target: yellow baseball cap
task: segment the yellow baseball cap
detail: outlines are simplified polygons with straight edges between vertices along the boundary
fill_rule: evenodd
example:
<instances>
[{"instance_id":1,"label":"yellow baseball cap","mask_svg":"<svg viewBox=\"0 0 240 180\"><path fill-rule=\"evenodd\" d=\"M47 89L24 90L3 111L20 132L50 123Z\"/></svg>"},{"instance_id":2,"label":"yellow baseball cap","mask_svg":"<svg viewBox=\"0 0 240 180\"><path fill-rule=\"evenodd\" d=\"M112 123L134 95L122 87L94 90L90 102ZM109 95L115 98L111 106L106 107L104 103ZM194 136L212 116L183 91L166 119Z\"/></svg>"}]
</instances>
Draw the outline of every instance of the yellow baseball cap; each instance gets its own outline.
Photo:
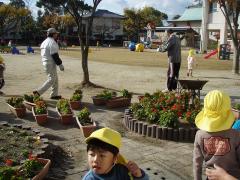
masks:
<instances>
[{"instance_id":1,"label":"yellow baseball cap","mask_svg":"<svg viewBox=\"0 0 240 180\"><path fill-rule=\"evenodd\" d=\"M89 137L85 139L86 144L87 143L92 139L97 139L113 146L119 149L120 149L121 145L121 137L120 133L114 130L107 127L103 128L102 128L93 132ZM126 165L128 161L127 160L125 157L120 154L118 156L117 163L121 164Z\"/></svg>"},{"instance_id":2,"label":"yellow baseball cap","mask_svg":"<svg viewBox=\"0 0 240 180\"><path fill-rule=\"evenodd\" d=\"M205 96L204 101L204 106L201 112L196 116L195 123L198 128L202 130L204 130L208 132L216 132L226 130L231 128L234 121L235 120L234 115L231 110L231 104L230 97L226 94L225 93L218 90L215 90L211 91Z\"/></svg>"},{"instance_id":3,"label":"yellow baseball cap","mask_svg":"<svg viewBox=\"0 0 240 180\"><path fill-rule=\"evenodd\" d=\"M120 133L112 129L105 127L106 128L102 128L93 132L89 137L85 139L86 144L87 143L92 139L97 139L102 141L106 143L114 146L119 149L121 145L121 137Z\"/></svg>"}]
</instances>

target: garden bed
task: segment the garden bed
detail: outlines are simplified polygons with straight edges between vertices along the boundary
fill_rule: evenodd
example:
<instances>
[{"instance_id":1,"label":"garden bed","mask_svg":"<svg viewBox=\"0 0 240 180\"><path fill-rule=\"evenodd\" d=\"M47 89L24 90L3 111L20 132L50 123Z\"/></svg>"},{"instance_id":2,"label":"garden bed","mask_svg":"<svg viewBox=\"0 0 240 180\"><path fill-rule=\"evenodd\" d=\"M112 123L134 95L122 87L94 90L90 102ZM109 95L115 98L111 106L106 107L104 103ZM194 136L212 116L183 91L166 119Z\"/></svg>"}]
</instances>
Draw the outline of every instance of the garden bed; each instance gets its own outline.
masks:
<instances>
[{"instance_id":1,"label":"garden bed","mask_svg":"<svg viewBox=\"0 0 240 180\"><path fill-rule=\"evenodd\" d=\"M195 136L197 131L197 127L191 127L191 124L181 123L181 121L178 128L163 127L158 125L152 124L134 119L132 114L130 110L126 108L124 115L123 123L126 128L130 131L144 136L158 139L169 140L183 142L194 142Z\"/></svg>"},{"instance_id":2,"label":"garden bed","mask_svg":"<svg viewBox=\"0 0 240 180\"><path fill-rule=\"evenodd\" d=\"M30 127L24 127L20 125L17 125L11 126L7 123L4 123L0 124L0 164L4 164L7 160L11 160L14 164L18 165L19 164L24 160L29 157L30 154L38 157L44 154L45 153L44 149L49 145L44 143L49 141L45 138L42 138L43 134L42 134L37 130L33 130L32 131Z\"/></svg>"}]
</instances>

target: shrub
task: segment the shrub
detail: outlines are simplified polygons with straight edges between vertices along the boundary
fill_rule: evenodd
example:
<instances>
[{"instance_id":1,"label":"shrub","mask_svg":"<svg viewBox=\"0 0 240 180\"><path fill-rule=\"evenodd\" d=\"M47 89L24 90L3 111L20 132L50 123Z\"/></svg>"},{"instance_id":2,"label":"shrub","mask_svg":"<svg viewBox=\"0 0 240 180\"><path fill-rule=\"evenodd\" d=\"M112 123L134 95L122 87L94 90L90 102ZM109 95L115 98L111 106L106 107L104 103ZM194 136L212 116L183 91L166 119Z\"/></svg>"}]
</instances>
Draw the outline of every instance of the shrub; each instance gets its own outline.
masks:
<instances>
[{"instance_id":1,"label":"shrub","mask_svg":"<svg viewBox=\"0 0 240 180\"><path fill-rule=\"evenodd\" d=\"M177 127L178 125L178 118L177 114L173 113L175 112L170 111L166 111L164 112L165 111L161 112L160 117L158 121L158 123L160 126L167 127Z\"/></svg>"},{"instance_id":2,"label":"shrub","mask_svg":"<svg viewBox=\"0 0 240 180\"><path fill-rule=\"evenodd\" d=\"M132 98L132 93L127 90L128 89L123 89L121 92L122 96L126 98Z\"/></svg>"},{"instance_id":3,"label":"shrub","mask_svg":"<svg viewBox=\"0 0 240 180\"><path fill-rule=\"evenodd\" d=\"M91 124L92 124L92 122L90 116L91 114L89 110L87 109L89 108L84 107L86 108L84 108L79 112L78 112L77 116L79 120L82 125Z\"/></svg>"},{"instance_id":4,"label":"shrub","mask_svg":"<svg viewBox=\"0 0 240 180\"><path fill-rule=\"evenodd\" d=\"M47 112L47 106L45 102L43 101L37 101L36 104L35 109L35 113L38 114L46 114Z\"/></svg>"},{"instance_id":5,"label":"shrub","mask_svg":"<svg viewBox=\"0 0 240 180\"><path fill-rule=\"evenodd\" d=\"M8 99L7 98L6 102L15 108L24 108L25 107L23 103L23 98L19 97L12 97Z\"/></svg>"},{"instance_id":6,"label":"shrub","mask_svg":"<svg viewBox=\"0 0 240 180\"><path fill-rule=\"evenodd\" d=\"M96 95L96 97L105 99L106 100L112 99L112 97L116 96L116 92L114 92L107 90L103 90L101 93Z\"/></svg>"},{"instance_id":7,"label":"shrub","mask_svg":"<svg viewBox=\"0 0 240 180\"><path fill-rule=\"evenodd\" d=\"M42 99L40 96L36 95L31 95L33 94L30 95L24 94L24 100L29 102L34 103L37 101L43 100Z\"/></svg>"},{"instance_id":8,"label":"shrub","mask_svg":"<svg viewBox=\"0 0 240 180\"><path fill-rule=\"evenodd\" d=\"M69 102L67 99L62 99L58 100L57 104L57 108L62 115L71 114L72 114L72 113Z\"/></svg>"},{"instance_id":9,"label":"shrub","mask_svg":"<svg viewBox=\"0 0 240 180\"><path fill-rule=\"evenodd\" d=\"M240 103L237 103L233 105L233 108L237 110L240 110Z\"/></svg>"}]
</instances>

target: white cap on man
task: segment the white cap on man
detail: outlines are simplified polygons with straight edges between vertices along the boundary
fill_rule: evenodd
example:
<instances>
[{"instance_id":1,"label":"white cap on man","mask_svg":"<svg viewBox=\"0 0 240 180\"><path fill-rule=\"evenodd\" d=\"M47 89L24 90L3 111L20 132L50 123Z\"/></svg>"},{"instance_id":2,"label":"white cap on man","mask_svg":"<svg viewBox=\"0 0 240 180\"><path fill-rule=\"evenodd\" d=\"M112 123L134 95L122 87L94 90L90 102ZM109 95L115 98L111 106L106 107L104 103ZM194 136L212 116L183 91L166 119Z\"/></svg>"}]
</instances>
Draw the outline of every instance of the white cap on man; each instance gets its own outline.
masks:
<instances>
[{"instance_id":1,"label":"white cap on man","mask_svg":"<svg viewBox=\"0 0 240 180\"><path fill-rule=\"evenodd\" d=\"M47 31L48 36L50 34L58 34L59 32L54 28L49 28Z\"/></svg>"}]
</instances>

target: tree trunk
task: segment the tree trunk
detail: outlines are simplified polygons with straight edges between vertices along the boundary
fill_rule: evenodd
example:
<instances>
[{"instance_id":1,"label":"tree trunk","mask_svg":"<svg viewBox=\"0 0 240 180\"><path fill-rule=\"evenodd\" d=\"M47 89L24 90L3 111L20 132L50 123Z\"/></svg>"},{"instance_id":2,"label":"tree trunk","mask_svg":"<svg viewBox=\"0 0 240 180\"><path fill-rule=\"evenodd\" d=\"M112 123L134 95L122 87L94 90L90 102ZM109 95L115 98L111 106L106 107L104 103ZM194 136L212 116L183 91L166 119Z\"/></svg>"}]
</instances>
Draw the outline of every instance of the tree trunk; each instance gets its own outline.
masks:
<instances>
[{"instance_id":1,"label":"tree trunk","mask_svg":"<svg viewBox=\"0 0 240 180\"><path fill-rule=\"evenodd\" d=\"M88 59L88 47L84 47L82 53L82 61L83 77L83 82L81 83L86 84L90 83L89 78L88 65L88 61L87 63Z\"/></svg>"},{"instance_id":2,"label":"tree trunk","mask_svg":"<svg viewBox=\"0 0 240 180\"><path fill-rule=\"evenodd\" d=\"M233 64L233 68L232 69L234 74L239 74L239 56L240 54L238 49L235 45L234 47L234 51Z\"/></svg>"}]
</instances>

